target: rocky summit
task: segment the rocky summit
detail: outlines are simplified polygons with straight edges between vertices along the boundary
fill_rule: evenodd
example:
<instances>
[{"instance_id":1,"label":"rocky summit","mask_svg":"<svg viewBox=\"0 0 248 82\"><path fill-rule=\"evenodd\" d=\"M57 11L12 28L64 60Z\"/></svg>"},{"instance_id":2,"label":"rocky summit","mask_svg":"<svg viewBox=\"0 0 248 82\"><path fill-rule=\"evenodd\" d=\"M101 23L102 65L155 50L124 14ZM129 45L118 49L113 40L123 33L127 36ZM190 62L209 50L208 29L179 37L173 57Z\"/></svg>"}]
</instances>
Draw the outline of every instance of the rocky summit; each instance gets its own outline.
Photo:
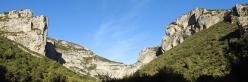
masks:
<instances>
[{"instance_id":1,"label":"rocky summit","mask_svg":"<svg viewBox=\"0 0 248 82\"><path fill-rule=\"evenodd\" d=\"M171 49L172 48L183 42L186 38L196 33L205 29L208 29L209 27L225 20L226 21L233 21L233 23L234 23L238 22L240 26L244 26L248 25L247 23L248 17L247 18L248 6L246 5L236 5L233 9L227 10L211 10L202 8L198 8L194 9L188 13L180 17L166 27L166 36L163 37L162 44L162 51L164 52Z\"/></svg>"},{"instance_id":2,"label":"rocky summit","mask_svg":"<svg viewBox=\"0 0 248 82\"><path fill-rule=\"evenodd\" d=\"M27 9L28 10L16 10L0 14L0 30L3 36L7 37L7 38L16 42L24 46L34 52L44 55L45 53L45 49L47 34L47 25L48 27L47 17L43 16L32 16L32 11Z\"/></svg>"}]
</instances>

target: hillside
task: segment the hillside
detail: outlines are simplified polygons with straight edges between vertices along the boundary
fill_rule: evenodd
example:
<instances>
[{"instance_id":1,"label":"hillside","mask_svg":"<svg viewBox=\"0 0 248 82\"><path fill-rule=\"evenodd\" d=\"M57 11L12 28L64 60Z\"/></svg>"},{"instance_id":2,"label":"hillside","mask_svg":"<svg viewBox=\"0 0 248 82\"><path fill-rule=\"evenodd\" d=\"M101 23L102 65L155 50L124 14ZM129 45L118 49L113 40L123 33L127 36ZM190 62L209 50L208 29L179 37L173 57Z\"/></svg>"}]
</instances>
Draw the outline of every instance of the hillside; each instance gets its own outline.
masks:
<instances>
[{"instance_id":1,"label":"hillside","mask_svg":"<svg viewBox=\"0 0 248 82\"><path fill-rule=\"evenodd\" d=\"M32 14L31 10L18 10L20 11L13 10L15 11L5 12L0 14L0 63L1 71L0 80L6 82L70 82L74 81L79 82L95 82L98 80L88 75L82 75L78 73L72 71L66 68L58 62L50 59L47 55L45 50L47 39L47 17L43 16L32 16Z\"/></svg>"},{"instance_id":2,"label":"hillside","mask_svg":"<svg viewBox=\"0 0 248 82\"><path fill-rule=\"evenodd\" d=\"M96 80L95 78L87 76L83 76L69 70L64 67L58 63L49 59L45 57L37 57L33 56L28 52L23 51L23 49L19 48L20 46L16 43L1 36L0 39L0 73L0 81L3 82L74 82L95 82Z\"/></svg>"},{"instance_id":3,"label":"hillside","mask_svg":"<svg viewBox=\"0 0 248 82\"><path fill-rule=\"evenodd\" d=\"M139 69L134 75L126 77L122 79L113 79L106 82L247 82L248 70L247 64L248 62L248 46L247 17L247 13L248 5L237 5L231 10L211 10L210 12L225 12L225 15L219 17L226 17L220 20L216 23L207 23L215 20L216 18L210 16L215 16L216 14L211 15L208 10L202 9L205 12L197 17L195 13L202 10L198 8L183 16L168 26L167 31L167 35L164 40L164 44L163 53L149 63ZM188 20L190 19L192 20L192 16L197 19L192 21ZM200 23L204 20L205 22L201 27ZM206 15L209 18L203 19ZM190 30L192 32L187 32ZM210 24L210 26L206 26ZM185 24L185 26L182 25Z\"/></svg>"},{"instance_id":4,"label":"hillside","mask_svg":"<svg viewBox=\"0 0 248 82\"><path fill-rule=\"evenodd\" d=\"M113 82L148 82L152 81L161 82L185 82L189 81L208 82L243 82L248 81L246 77L248 73L247 66L248 58L247 51L248 46L247 42L248 42L247 32L240 36L239 30L236 24L232 24L227 22L221 22L207 29L193 35L188 38L181 44L168 51L162 55L158 56L158 58L152 61L148 64L143 67L132 77L127 77L123 79L119 80L113 80ZM200 79L205 78L202 80Z\"/></svg>"}]
</instances>

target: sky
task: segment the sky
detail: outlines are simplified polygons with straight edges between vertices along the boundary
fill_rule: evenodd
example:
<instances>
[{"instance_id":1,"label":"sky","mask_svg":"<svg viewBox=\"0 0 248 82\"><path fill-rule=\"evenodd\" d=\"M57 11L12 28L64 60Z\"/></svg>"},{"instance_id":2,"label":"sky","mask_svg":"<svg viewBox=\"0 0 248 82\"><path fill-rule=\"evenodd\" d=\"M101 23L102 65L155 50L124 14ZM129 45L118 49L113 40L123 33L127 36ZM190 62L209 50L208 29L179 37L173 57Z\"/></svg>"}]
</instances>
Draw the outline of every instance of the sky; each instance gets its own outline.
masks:
<instances>
[{"instance_id":1,"label":"sky","mask_svg":"<svg viewBox=\"0 0 248 82\"><path fill-rule=\"evenodd\" d=\"M122 62L127 64L131 64L135 63L140 53L141 49L148 47L153 47L160 46L162 39L162 37L166 35L165 30L166 26L177 18L195 8L220 9L231 9L234 5L248 3L248 0L0 0L0 12L22 9L31 9L34 15L43 15L48 17L49 21L48 32L48 36L54 38L60 39L76 43L81 45L93 51L98 55L114 61Z\"/></svg>"}]
</instances>

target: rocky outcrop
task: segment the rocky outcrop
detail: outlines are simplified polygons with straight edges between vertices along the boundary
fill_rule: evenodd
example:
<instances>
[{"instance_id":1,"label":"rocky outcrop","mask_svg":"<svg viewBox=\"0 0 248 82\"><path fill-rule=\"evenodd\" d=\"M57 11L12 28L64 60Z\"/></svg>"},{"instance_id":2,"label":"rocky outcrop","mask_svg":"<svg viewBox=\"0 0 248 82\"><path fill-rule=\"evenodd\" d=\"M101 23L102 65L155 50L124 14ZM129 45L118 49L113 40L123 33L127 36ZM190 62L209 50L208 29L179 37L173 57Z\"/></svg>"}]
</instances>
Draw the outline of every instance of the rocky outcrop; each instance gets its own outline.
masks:
<instances>
[{"instance_id":1,"label":"rocky outcrop","mask_svg":"<svg viewBox=\"0 0 248 82\"><path fill-rule=\"evenodd\" d=\"M45 49L47 33L47 18L44 16L32 16L32 11L30 10L15 10L13 11L7 12L0 14L0 27L1 35L2 35L20 44L34 52L45 55Z\"/></svg>"},{"instance_id":2,"label":"rocky outcrop","mask_svg":"<svg viewBox=\"0 0 248 82\"><path fill-rule=\"evenodd\" d=\"M141 66L146 64L153 60L153 59L157 58L157 56L161 54L161 48L159 47L153 47L149 48L145 48L141 50L139 57L137 60L136 65L141 65Z\"/></svg>"},{"instance_id":3,"label":"rocky outcrop","mask_svg":"<svg viewBox=\"0 0 248 82\"><path fill-rule=\"evenodd\" d=\"M248 5L246 4L242 5L237 5L233 8L233 12L234 16L232 17L235 17L237 21L238 25L246 31L247 31L248 21Z\"/></svg>"},{"instance_id":4,"label":"rocky outcrop","mask_svg":"<svg viewBox=\"0 0 248 82\"><path fill-rule=\"evenodd\" d=\"M204 29L206 29L215 24L224 21L232 21L230 22L236 23L236 22L242 27L244 27L248 25L248 6L246 5L236 5L233 9L227 10L210 10L201 8L197 8L179 18L174 22L173 22L166 27L166 35L167 36L163 37L162 44L162 51L164 52L176 46L184 41L185 39L186 38L193 34L198 32Z\"/></svg>"},{"instance_id":5,"label":"rocky outcrop","mask_svg":"<svg viewBox=\"0 0 248 82\"><path fill-rule=\"evenodd\" d=\"M162 44L162 50L165 51L166 51L176 46L184 41L184 39L191 35L204 29L206 29L215 24L219 22L224 20L225 16L231 11L227 10L209 10L201 8L197 8L177 19L175 20L177 21L173 22L166 27L166 35L163 39Z\"/></svg>"}]
</instances>

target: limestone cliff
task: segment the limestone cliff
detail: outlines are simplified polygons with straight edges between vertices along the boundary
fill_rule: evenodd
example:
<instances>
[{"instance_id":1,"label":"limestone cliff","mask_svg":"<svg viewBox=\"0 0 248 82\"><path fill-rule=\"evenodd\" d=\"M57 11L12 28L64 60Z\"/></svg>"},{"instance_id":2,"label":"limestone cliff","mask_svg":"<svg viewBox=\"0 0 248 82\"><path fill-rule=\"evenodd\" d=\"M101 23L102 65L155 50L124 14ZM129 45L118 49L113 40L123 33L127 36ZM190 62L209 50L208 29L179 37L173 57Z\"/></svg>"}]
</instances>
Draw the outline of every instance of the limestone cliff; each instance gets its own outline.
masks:
<instances>
[{"instance_id":1,"label":"limestone cliff","mask_svg":"<svg viewBox=\"0 0 248 82\"><path fill-rule=\"evenodd\" d=\"M7 38L12 40L26 47L31 50L40 54L45 54L45 49L47 33L47 18L44 16L32 16L32 14L31 10L13 10L15 11L6 12L2 14L0 14L0 30L3 36L7 37Z\"/></svg>"},{"instance_id":2,"label":"limestone cliff","mask_svg":"<svg viewBox=\"0 0 248 82\"><path fill-rule=\"evenodd\" d=\"M162 44L162 51L164 52L176 46L181 43L188 37L193 34L202 30L207 29L211 26L217 23L224 21L238 21L239 25L244 26L248 25L247 24L248 16L247 18L247 13L248 9L247 5L236 5L233 9L227 10L212 10L200 8L193 9L192 11L184 15L177 19L166 27L166 35L167 36L163 37Z\"/></svg>"},{"instance_id":3,"label":"limestone cliff","mask_svg":"<svg viewBox=\"0 0 248 82\"><path fill-rule=\"evenodd\" d=\"M136 67L137 65L141 65L141 66L146 64L153 60L153 59L158 58L156 57L162 53L161 51L161 47L152 47L150 48L146 48L142 49L136 63Z\"/></svg>"},{"instance_id":4,"label":"limestone cliff","mask_svg":"<svg viewBox=\"0 0 248 82\"><path fill-rule=\"evenodd\" d=\"M248 5L236 5L233 9L233 14L232 18L235 18L230 20L235 20L233 21L237 20L236 23L237 21L238 25L241 25L239 26L245 29L243 30L248 31L246 30L248 29L243 27L247 27L248 25ZM235 23L234 21L233 23Z\"/></svg>"}]
</instances>

